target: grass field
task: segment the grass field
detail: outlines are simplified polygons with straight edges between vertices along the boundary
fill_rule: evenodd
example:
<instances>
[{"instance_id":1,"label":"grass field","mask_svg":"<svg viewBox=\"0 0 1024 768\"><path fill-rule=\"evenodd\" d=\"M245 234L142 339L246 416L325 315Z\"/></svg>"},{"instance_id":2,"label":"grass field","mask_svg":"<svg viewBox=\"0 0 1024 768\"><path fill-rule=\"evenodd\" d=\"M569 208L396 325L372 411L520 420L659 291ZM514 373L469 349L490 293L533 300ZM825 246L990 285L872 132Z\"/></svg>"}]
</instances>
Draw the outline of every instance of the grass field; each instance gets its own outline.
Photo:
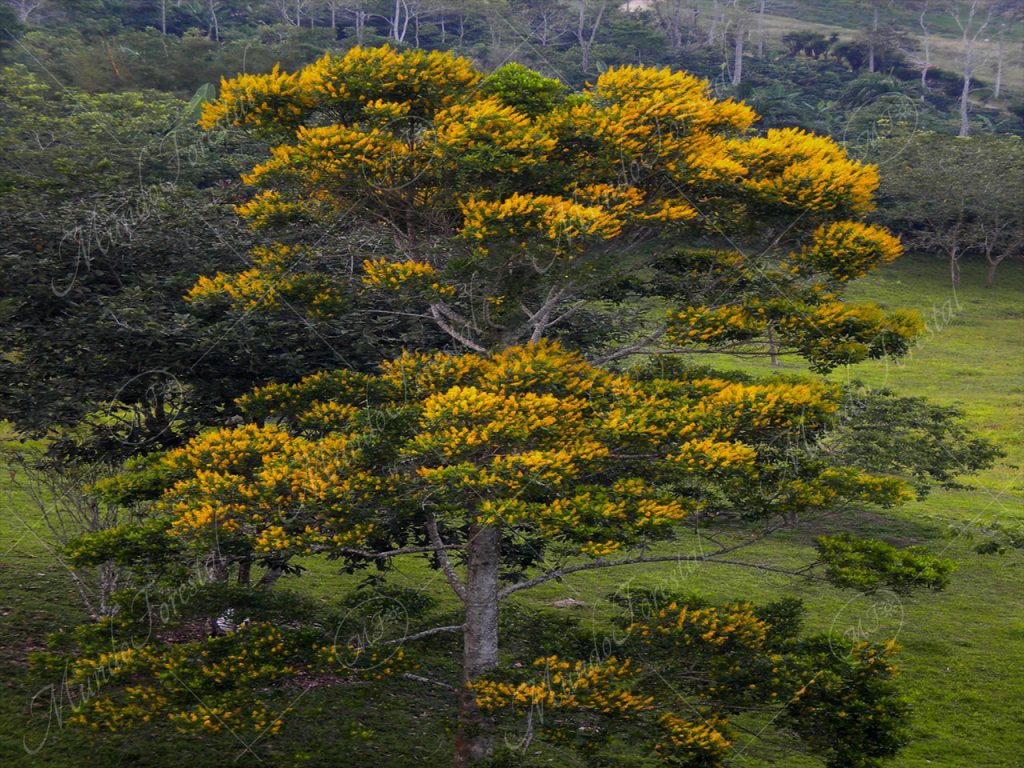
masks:
<instances>
[{"instance_id":1,"label":"grass field","mask_svg":"<svg viewBox=\"0 0 1024 768\"><path fill-rule=\"evenodd\" d=\"M861 634L869 639L897 638L905 687L913 707L913 741L891 765L900 768L1019 768L1024 765L1020 734L1024 732L1024 679L1019 662L1024 656L1024 564L1020 550L991 555L976 554L979 525L1024 525L1024 445L1024 268L1007 266L993 289L982 288L980 269L968 268L955 296L940 263L906 259L857 287L857 295L890 306L916 306L930 322L929 333L901 365L870 363L832 374L964 406L972 425L996 441L1008 454L1004 463L980 475L972 491L938 492L886 517L863 514L841 522L846 529L904 544L920 543L957 561L958 568L947 591L899 599L885 594L872 600L756 572L655 566L588 574L528 592L510 612L506 636L532 631L527 609L555 612L549 601L570 596L586 604L575 613L599 641L607 631L607 596L626 582L723 598L744 597L762 601L787 594L803 598L809 607L808 630ZM295 692L295 709L279 739L247 748L230 736L197 740L158 727L128 735L93 737L29 710L34 695L51 681L30 678L24 658L49 633L83 618L66 572L52 555L41 524L21 498L5 499L0 529L0 766L63 767L268 765L272 766L446 766L451 744L452 711L449 693L402 680L387 688L344 686ZM355 580L334 575L326 563L310 563L310 572L282 586L313 598L336 603ZM807 562L815 531L785 532L751 558L785 564ZM773 744L749 745L741 734L732 766L811 766ZM438 614L450 609L441 580L418 561L409 562L396 582L439 597ZM454 669L455 643L437 638L428 645L435 676ZM582 765L552 751L531 756L531 765ZM784 360L783 371L796 372L800 366Z\"/></svg>"}]
</instances>

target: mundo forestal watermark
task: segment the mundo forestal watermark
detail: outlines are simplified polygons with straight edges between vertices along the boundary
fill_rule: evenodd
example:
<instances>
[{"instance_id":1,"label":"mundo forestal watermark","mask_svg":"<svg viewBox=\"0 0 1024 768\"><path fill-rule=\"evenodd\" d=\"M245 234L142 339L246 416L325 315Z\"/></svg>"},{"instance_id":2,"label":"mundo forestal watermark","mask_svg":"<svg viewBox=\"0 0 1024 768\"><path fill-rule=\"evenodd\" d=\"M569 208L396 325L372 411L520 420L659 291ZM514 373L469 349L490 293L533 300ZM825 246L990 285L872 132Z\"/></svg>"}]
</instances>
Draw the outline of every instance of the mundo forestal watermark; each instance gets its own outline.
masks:
<instances>
[{"instance_id":1,"label":"mundo forestal watermark","mask_svg":"<svg viewBox=\"0 0 1024 768\"><path fill-rule=\"evenodd\" d=\"M29 719L35 723L28 725L22 739L22 747L26 754L35 755L57 740L58 734L94 699L106 685L119 679L137 655L153 637L158 628L168 625L181 616L203 587L213 581L210 568L198 562L190 576L169 590L157 590L153 581L125 597L123 613L129 617L126 633L119 632L122 623L109 618L110 633L109 650L90 660L66 660L57 681L48 683L33 693L28 705Z\"/></svg>"},{"instance_id":2,"label":"mundo forestal watermark","mask_svg":"<svg viewBox=\"0 0 1024 768\"><path fill-rule=\"evenodd\" d=\"M848 600L833 617L828 633L830 650L836 657L843 658L849 655L851 647L864 643L876 643L896 640L903 627L905 616L904 606L898 594L890 590L881 590L877 592L856 595Z\"/></svg>"}]
</instances>

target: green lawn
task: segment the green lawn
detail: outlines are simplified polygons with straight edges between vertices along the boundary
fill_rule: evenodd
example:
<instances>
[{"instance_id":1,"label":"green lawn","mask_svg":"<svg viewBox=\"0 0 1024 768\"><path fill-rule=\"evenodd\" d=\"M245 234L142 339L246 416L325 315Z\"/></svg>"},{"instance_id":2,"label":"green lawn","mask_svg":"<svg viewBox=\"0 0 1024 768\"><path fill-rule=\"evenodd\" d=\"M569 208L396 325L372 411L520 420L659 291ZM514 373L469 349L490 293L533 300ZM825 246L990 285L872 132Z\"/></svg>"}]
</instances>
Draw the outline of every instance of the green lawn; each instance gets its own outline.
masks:
<instances>
[{"instance_id":1,"label":"green lawn","mask_svg":"<svg viewBox=\"0 0 1024 768\"><path fill-rule=\"evenodd\" d=\"M886 517L861 513L840 522L843 528L905 544L922 543L959 563L948 590L901 599L885 594L873 600L757 572L667 565L581 574L562 584L549 584L522 597L518 607L555 612L549 601L571 596L587 604L574 612L599 644L607 638L608 595L627 582L722 598L772 599L784 594L802 597L809 607L808 629L880 639L895 636L900 644L904 683L914 709L913 741L892 765L901 768L1007 768L1023 766L1020 734L1024 732L1024 679L1019 661L1024 657L1024 568L1020 551L991 555L976 554L980 524L1024 524L1024 483L1022 479L1024 415L1024 268L1006 268L994 289L982 288L980 269L968 268L955 298L941 263L907 259L857 286L857 295L888 305L916 306L930 321L930 333L901 366L872 363L832 374L964 406L972 425L998 442L1008 455L1005 463L979 476L974 491L937 493ZM451 697L446 691L400 680L387 688L348 686L294 692L295 710L277 741L254 746L255 757L230 736L199 740L159 728L127 735L95 736L49 721L49 739L35 756L25 753L47 734L46 714L28 712L34 695L50 681L29 677L24 658L46 634L83 618L67 573L51 553L40 521L32 517L23 498L0 496L0 678L0 765L52 767L271 765L275 766L446 766L451 744ZM282 586L333 604L355 583L355 578L335 576L329 564L311 561L309 573ZM783 564L807 562L816 531L784 532L750 558ZM809 766L771 744L749 747L741 734L734 766ZM417 561L409 561L396 582L440 597L438 613L450 609L442 580ZM456 645L449 639L434 639L428 647L433 675L453 670ZM529 617L510 609L508 636L532 631ZM553 751L536 755L534 764L583 765ZM794 372L801 366L784 360L783 371Z\"/></svg>"}]
</instances>

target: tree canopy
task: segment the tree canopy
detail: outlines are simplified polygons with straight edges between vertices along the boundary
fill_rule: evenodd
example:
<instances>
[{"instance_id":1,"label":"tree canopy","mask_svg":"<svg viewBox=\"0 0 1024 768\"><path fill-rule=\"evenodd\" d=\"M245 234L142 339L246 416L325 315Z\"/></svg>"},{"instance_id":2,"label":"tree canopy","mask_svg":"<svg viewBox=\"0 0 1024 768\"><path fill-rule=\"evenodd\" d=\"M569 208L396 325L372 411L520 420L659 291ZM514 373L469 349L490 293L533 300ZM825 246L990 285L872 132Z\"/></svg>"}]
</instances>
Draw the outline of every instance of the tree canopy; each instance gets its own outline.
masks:
<instances>
[{"instance_id":1,"label":"tree canopy","mask_svg":"<svg viewBox=\"0 0 1024 768\"><path fill-rule=\"evenodd\" d=\"M822 450L841 420L842 390L816 379L747 380L688 368L668 353L801 354L818 369L905 352L922 325L914 313L843 301L845 285L900 256L899 240L865 221L878 181L877 168L851 159L833 141L797 129L754 131L751 107L711 95L707 83L686 73L634 66L609 69L576 94L518 66L487 76L455 55L383 47L324 57L302 71L240 76L222 83L220 98L204 109L202 125L243 128L271 144L270 156L243 177L255 194L236 208L267 241L253 250L248 268L200 277L187 295L194 307L245 314L288 307L328 329L390 317L407 351L397 357L262 386L236 400L241 423L210 429L179 448L142 457L96 488L110 503L150 503L144 538L137 525L84 538L73 551L83 565L126 554L141 564L166 555L207 563L223 582L233 570L244 584L257 565L267 586L311 555L340 560L348 570L398 567L406 556L422 556L443 574L459 607L456 619L395 638L397 646L450 633L463 639L455 765L477 764L495 755L494 711L537 704L658 725L650 752L669 765L721 765L727 758L727 719L751 704L773 712L831 765L872 765L899 747L904 714L890 681L889 648L845 647L838 655L825 638L798 638L793 610L672 600L633 628L620 653L588 661L548 655L531 662L544 679L501 678L500 606L521 591L583 571L661 561L712 563L817 577L860 590L942 588L951 566L923 551L836 535L819 539L819 560L803 570L755 563L733 554L803 517L834 521L853 505L891 506L912 497L910 480L950 477L926 458L888 456L874 474L853 450ZM196 665L190 685L226 692L218 717L266 729L267 713L226 691L268 685L331 657L377 653L372 644L327 642L315 626L286 640L279 629L259 621L207 647L157 637L128 655L120 682ZM178 687L174 700L134 686L113 718L103 697L82 718L113 726L161 713L185 728L210 726ZM660 683L636 668L670 669L689 653L696 673L684 683L703 697L701 720L673 710ZM694 536L723 523L747 532L742 541L693 550ZM233 679L224 670L254 668Z\"/></svg>"}]
</instances>

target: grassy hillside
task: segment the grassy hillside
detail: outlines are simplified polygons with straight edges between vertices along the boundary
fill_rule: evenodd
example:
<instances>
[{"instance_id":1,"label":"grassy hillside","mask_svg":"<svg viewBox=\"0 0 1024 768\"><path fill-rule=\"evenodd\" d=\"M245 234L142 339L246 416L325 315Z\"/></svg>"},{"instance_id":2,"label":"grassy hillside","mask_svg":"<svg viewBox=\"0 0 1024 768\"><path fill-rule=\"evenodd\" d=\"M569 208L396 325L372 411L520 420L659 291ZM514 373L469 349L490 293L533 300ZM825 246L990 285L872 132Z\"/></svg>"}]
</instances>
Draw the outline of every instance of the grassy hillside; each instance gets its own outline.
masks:
<instances>
[{"instance_id":1,"label":"grassy hillside","mask_svg":"<svg viewBox=\"0 0 1024 768\"><path fill-rule=\"evenodd\" d=\"M843 39L852 39L871 25L871 3L867 0L768 0L764 20L766 37L777 39L787 32L797 30L811 30L827 34L835 32ZM931 37L931 56L933 65L954 72L961 72L963 47L960 30L954 18L937 2L926 19ZM1024 57L1021 46L1024 39L1024 25L1017 24L1004 32L1004 86L1018 94L1024 89ZM976 77L990 84L995 78L998 44L996 37L996 27L993 22L976 42ZM896 1L895 3L880 3L880 23L896 25L905 30L914 38L920 38L923 32L919 23L919 12ZM701 0L699 4L703 19L710 19L714 12L712 0Z\"/></svg>"},{"instance_id":2,"label":"grassy hillside","mask_svg":"<svg viewBox=\"0 0 1024 768\"><path fill-rule=\"evenodd\" d=\"M574 612L599 643L607 636L608 594L628 583L702 593L712 598L748 597L759 601L790 594L805 599L810 611L808 629L878 640L894 636L900 644L904 683L914 710L913 741L892 765L897 768L954 767L1019 768L1024 684L1019 665L1024 652L1024 568L1020 551L994 555L976 554L977 526L987 523L1024 524L1024 447L1020 438L1024 429L1024 268L1006 268L994 289L982 288L980 269L966 268L963 285L954 297L940 263L907 259L858 286L858 295L889 305L917 306L930 319L932 332L903 365L866 364L834 374L965 407L973 426L995 439L1008 453L1007 463L982 474L972 492L939 492L886 518L864 514L840 521L845 528L903 544L920 543L957 561L959 567L947 591L902 599L883 594L871 599L753 572L670 566L582 574L563 584L549 584L510 606L506 636L534 631L527 610L559 612L550 601L572 596L586 605ZM252 746L259 760L230 736L199 741L157 727L148 732L91 739L41 712L29 713L32 697L52 681L29 678L24 657L48 633L82 619L68 576L49 549L42 527L23 499L1 497L0 551L0 765L57 768L68 766L210 766L232 764L296 766L446 766L452 725L449 693L404 681L386 690L355 685L294 691L294 712L277 742ZM329 603L337 602L356 579L336 576L328 564L316 562L307 574L284 587ZM809 765L773 744L751 746L752 737L741 733L732 765L744 767ZM765 562L798 563L808 560L814 531L784 534L751 557ZM396 582L446 600L442 578L412 560ZM435 676L451 670L456 646L448 639L436 639L428 646ZM580 765L553 751L529 756L528 765ZM49 737L36 756L25 753L42 742L49 728ZM434 610L441 614L451 606L441 602ZM786 362L783 370L796 371L799 366Z\"/></svg>"}]
</instances>

